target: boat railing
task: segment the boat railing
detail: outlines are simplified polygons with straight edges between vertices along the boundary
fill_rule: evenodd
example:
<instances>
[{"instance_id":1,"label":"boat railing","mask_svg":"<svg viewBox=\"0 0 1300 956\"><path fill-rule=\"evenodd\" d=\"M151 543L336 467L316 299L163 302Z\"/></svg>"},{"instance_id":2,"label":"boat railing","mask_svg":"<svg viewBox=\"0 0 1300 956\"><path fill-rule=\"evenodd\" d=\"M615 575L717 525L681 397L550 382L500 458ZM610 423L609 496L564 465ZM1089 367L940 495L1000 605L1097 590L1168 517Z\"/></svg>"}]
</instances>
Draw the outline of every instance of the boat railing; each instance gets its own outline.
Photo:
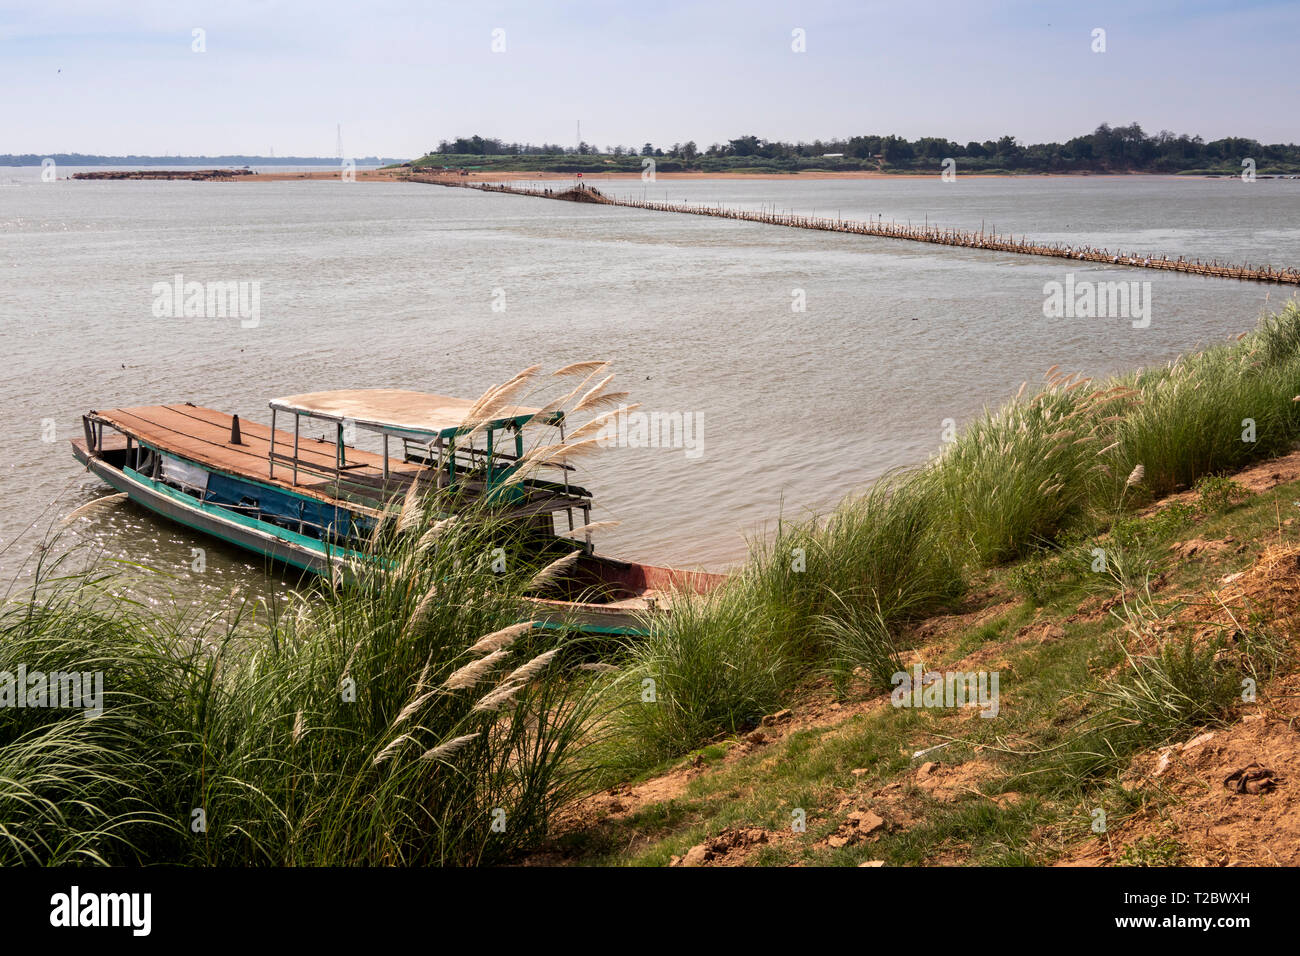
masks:
<instances>
[{"instance_id":1,"label":"boat railing","mask_svg":"<svg viewBox=\"0 0 1300 956\"><path fill-rule=\"evenodd\" d=\"M435 466L444 460L440 442L435 443L423 442L412 439L403 439L403 459L409 462ZM513 464L521 460L519 455L497 449L489 450L473 446L457 446L455 450L457 456L468 455L471 465L477 467L480 463L480 459L485 461L490 454L492 461ZM555 461L551 466L568 471L577 470L571 465ZM433 454L435 449L439 449L437 455Z\"/></svg>"},{"instance_id":2,"label":"boat railing","mask_svg":"<svg viewBox=\"0 0 1300 956\"><path fill-rule=\"evenodd\" d=\"M268 459L273 462L282 463L292 467L292 484L298 484L298 472L305 472L312 476L328 478L335 477L341 472L365 467L364 463L352 463L341 467L337 465L329 466L318 464L310 459L289 453L274 451L268 453Z\"/></svg>"}]
</instances>

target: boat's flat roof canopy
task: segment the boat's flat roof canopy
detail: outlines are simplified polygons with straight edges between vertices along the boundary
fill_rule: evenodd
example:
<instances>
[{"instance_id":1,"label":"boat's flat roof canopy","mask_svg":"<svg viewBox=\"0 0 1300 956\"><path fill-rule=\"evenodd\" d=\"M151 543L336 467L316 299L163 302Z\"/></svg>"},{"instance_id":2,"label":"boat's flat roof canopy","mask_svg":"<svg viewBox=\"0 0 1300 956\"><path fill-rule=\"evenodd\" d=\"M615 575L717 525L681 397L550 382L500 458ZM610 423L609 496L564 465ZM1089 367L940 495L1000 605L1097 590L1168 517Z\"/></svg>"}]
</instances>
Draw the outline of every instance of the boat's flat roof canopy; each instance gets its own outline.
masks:
<instances>
[{"instance_id":1,"label":"boat's flat roof canopy","mask_svg":"<svg viewBox=\"0 0 1300 956\"><path fill-rule=\"evenodd\" d=\"M358 427L391 435L424 439L452 437L459 431L481 423L465 420L476 401L429 393L398 389L355 389L317 392L272 399L269 404L272 409L338 422L354 422ZM541 410L517 405L496 411L491 421L492 427L526 423ZM547 416L545 422L553 424L561 420L564 414L557 412Z\"/></svg>"}]
</instances>

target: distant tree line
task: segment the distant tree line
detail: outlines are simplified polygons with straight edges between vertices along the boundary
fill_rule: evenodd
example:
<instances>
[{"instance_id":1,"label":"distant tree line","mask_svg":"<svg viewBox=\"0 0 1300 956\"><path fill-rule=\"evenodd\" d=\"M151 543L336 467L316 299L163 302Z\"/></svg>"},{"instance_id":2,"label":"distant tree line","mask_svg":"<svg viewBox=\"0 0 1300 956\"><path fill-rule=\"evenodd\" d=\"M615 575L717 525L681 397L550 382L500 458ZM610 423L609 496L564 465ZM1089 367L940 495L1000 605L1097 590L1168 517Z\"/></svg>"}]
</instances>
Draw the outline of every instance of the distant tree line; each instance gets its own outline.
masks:
<instances>
[{"instance_id":1,"label":"distant tree line","mask_svg":"<svg viewBox=\"0 0 1300 956\"><path fill-rule=\"evenodd\" d=\"M98 166L103 165L126 166L195 166L206 165L219 166L252 165L266 166L281 165L337 165L340 161L334 157L297 157L293 156L271 157L247 155L193 156L166 156L132 155L118 156L72 153L51 153L47 154L0 154L0 166L40 166L47 157L60 166ZM395 159L371 156L367 157L351 157L359 165L380 165L400 161Z\"/></svg>"},{"instance_id":2,"label":"distant tree line","mask_svg":"<svg viewBox=\"0 0 1300 956\"><path fill-rule=\"evenodd\" d=\"M1231 137L1205 142L1202 137L1164 131L1148 136L1136 122L1122 127L1103 123L1092 132L1061 143L1022 144L1013 136L963 144L939 137L922 137L912 141L895 135L860 135L847 138L790 143L746 135L700 149L695 142L598 147L584 142L571 146L509 142L491 137L471 136L442 141L419 164L435 164L439 157L531 158L522 163L489 163L540 169L537 158L548 157L555 168L607 168L611 165L639 169L641 157L654 157L658 169L769 168L831 168L912 170L937 169L949 158L968 171L1083 172L1175 172L1240 170L1243 159L1252 159L1259 170L1300 171L1300 147L1295 144L1264 145L1250 138Z\"/></svg>"}]
</instances>

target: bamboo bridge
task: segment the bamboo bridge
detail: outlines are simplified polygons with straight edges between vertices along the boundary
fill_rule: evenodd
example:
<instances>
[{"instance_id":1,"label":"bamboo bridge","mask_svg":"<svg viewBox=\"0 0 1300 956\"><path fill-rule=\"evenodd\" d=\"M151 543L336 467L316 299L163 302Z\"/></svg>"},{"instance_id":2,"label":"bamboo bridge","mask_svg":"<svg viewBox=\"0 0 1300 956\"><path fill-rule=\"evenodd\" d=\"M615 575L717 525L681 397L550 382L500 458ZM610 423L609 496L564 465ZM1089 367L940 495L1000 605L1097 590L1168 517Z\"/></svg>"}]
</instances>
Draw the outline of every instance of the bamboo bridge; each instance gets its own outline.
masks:
<instances>
[{"instance_id":1,"label":"bamboo bridge","mask_svg":"<svg viewBox=\"0 0 1300 956\"><path fill-rule=\"evenodd\" d=\"M1037 243L1024 236L991 234L930 225L917 226L893 222L852 220L800 215L783 212L745 210L725 206L614 198L582 183L562 189L464 181L459 175L411 175L408 181L573 202L630 207L647 210L739 220L795 228L844 233L1026 255L1041 256L1240 280L1300 286L1300 268L1276 268L1270 265L1235 265L1221 262L1114 251L1087 245L1077 246L1061 243Z\"/></svg>"}]
</instances>

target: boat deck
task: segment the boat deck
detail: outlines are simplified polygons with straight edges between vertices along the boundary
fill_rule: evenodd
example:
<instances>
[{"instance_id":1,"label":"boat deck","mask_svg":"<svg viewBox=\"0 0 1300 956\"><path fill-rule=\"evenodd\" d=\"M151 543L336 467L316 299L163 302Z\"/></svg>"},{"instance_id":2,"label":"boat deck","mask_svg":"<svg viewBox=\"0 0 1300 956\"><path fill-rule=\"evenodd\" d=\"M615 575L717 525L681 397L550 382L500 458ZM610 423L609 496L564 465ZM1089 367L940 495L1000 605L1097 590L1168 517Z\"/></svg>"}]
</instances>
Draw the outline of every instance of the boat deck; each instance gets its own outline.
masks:
<instances>
[{"instance_id":1,"label":"boat deck","mask_svg":"<svg viewBox=\"0 0 1300 956\"><path fill-rule=\"evenodd\" d=\"M148 445L224 473L272 485L332 503L336 502L376 512L405 496L412 483L419 482L422 488L432 486L437 477L428 467L389 457L386 481L383 456L346 445L346 469L336 474L336 443L300 434L296 483L292 474L293 433L278 429L274 432L276 457L273 477L271 466L271 428L260 423L240 419L241 444L230 442L233 415L187 403L96 411L97 418ZM514 511L535 514L577 504L572 497L541 490L531 490ZM469 480L462 489L471 496L482 491L482 483Z\"/></svg>"}]
</instances>

